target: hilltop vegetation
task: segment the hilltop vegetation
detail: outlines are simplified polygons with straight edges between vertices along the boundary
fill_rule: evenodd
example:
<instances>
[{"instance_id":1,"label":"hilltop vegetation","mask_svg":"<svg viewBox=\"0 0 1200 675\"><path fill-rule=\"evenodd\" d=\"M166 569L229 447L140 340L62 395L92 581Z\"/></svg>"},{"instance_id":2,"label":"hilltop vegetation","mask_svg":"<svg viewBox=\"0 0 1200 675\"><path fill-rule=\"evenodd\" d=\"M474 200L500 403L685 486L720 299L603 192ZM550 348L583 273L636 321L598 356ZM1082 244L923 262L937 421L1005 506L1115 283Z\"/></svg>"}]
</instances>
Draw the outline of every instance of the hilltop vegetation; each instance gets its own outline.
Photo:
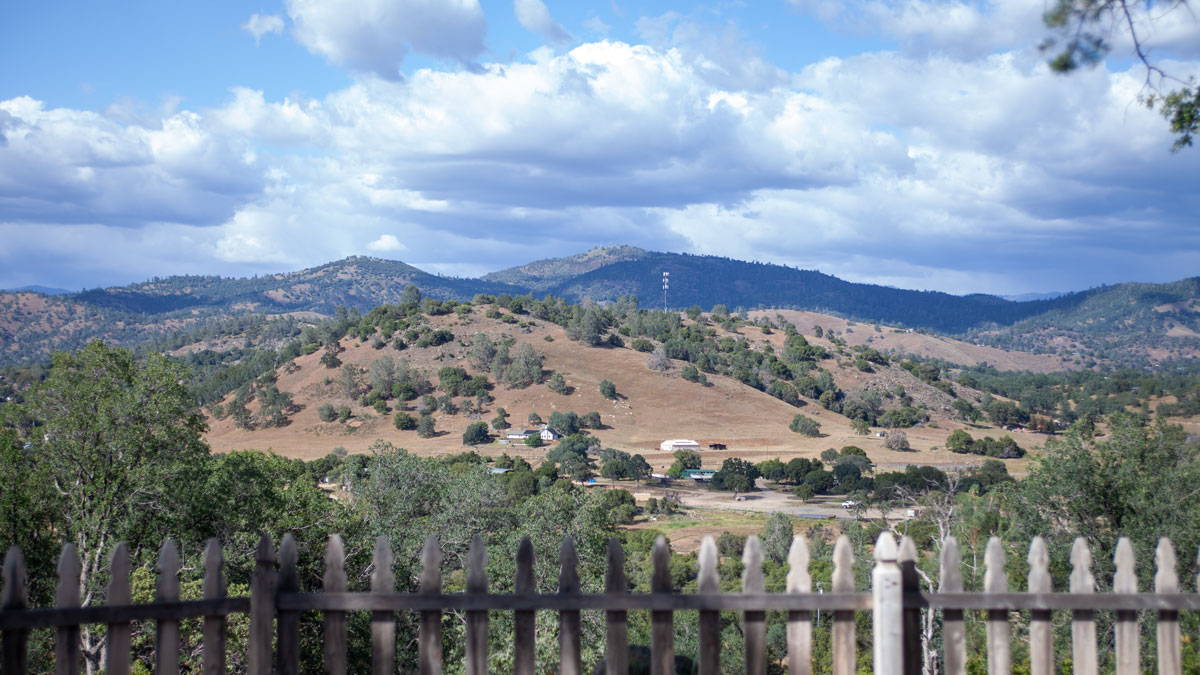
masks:
<instances>
[{"instance_id":1,"label":"hilltop vegetation","mask_svg":"<svg viewBox=\"0 0 1200 675\"><path fill-rule=\"evenodd\" d=\"M1200 354L1200 284L1194 279L1163 285L1127 284L1027 302L1015 302L988 295L961 296L846 282L820 272L706 256L651 252L616 245L565 258L543 260L469 280L432 275L404 263L356 256L299 272L235 279L207 276L169 277L127 286L51 296L34 293L0 293L0 363L26 363L47 357L53 350L77 348L96 338L134 348L170 338L181 332L218 332L220 322L234 315L268 323L284 320L315 322L332 316L339 306L365 312L378 305L404 302L403 287L412 284L427 298L464 301L478 294L562 298L570 302L612 303L632 295L655 307L662 301L661 274L669 271L672 284L666 300L671 308L724 306L736 312L767 307L819 311L856 320L967 337L974 342L1051 354L1082 367L1117 365L1143 366Z\"/></svg>"}]
</instances>

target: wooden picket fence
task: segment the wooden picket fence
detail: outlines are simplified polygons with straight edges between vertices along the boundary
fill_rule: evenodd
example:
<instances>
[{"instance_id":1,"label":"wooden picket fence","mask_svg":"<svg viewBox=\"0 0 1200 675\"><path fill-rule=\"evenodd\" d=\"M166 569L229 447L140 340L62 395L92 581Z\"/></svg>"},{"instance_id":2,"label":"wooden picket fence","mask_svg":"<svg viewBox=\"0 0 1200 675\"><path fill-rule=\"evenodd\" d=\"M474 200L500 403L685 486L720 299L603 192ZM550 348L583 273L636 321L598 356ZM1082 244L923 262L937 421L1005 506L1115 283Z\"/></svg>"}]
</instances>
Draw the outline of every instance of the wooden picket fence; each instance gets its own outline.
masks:
<instances>
[{"instance_id":1,"label":"wooden picket fence","mask_svg":"<svg viewBox=\"0 0 1200 675\"><path fill-rule=\"evenodd\" d=\"M745 544L742 593L720 593L715 542L706 537L699 555L698 593L672 592L668 543L660 537L653 549L652 591L644 594L628 593L623 548L609 541L604 594L581 593L574 543L568 537L561 546L559 592L539 595L534 585L532 544L524 539L517 550L514 594L489 594L484 545L477 536L469 549L465 593L442 592L440 548L432 537L424 544L418 591L395 593L392 547L384 537L376 541L370 592L347 592L342 540L335 535L328 541L322 590L303 592L298 581L296 541L285 535L277 554L265 535L259 543L249 597L226 597L221 546L210 540L205 557L204 600L179 600L179 555L169 539L160 550L156 601L146 604L130 604L130 558L124 544L113 550L106 606L79 607L80 562L73 545L66 546L60 558L55 608L27 608L26 570L19 549L9 549L4 562L0 615L3 673L26 673L29 629L54 628L57 673L77 673L80 667L80 625L107 624L107 674L129 673L131 622L155 620L157 673L179 673L180 619L203 618L203 673L226 672L225 618L234 613L250 613L247 671L289 675L299 672L299 614L306 611L324 612L324 670L337 674L347 672L347 612L370 611L373 673L395 672L395 613L409 611L419 613L418 657L420 673L439 673L443 670L442 612L454 610L465 612L465 670L472 675L488 673L488 610L514 611L515 673L534 674L535 611L558 612L561 674L582 674L580 611L604 611L607 631L604 661L596 672L628 673L627 612L647 609L651 615L651 673L674 674L673 625L678 611L697 611L699 624L698 670L704 674L720 672L720 660L739 657L721 653L719 611L742 612L744 672L758 674L766 672L766 610L786 610L787 667L790 674L811 674L813 611L832 611L832 671L838 675L856 672L855 612L871 611L874 673L893 675L932 672L966 673L965 611L986 612L988 673L1010 673L1010 612L1029 610L1030 659L1033 675L1054 673L1051 612L1070 611L1074 673L1098 673L1096 611L1115 611L1115 662L1118 675L1140 673L1139 611L1157 612L1157 673L1181 674L1179 611L1200 609L1200 594L1180 592L1172 543L1163 538L1157 548L1154 593L1138 593L1131 544L1122 538L1117 548L1113 593L1096 594L1089 549L1081 538L1073 548L1069 593L1052 593L1046 544L1038 537L1030 544L1028 592L1008 592L1003 549L996 538L987 544L984 592L964 592L959 549L953 538L944 542L937 592L920 591L914 542L883 533L876 543L871 592L855 591L850 543L843 535L835 544L831 593L812 593L807 540L796 536L789 551L786 593L765 593L761 545L753 536ZM931 660L929 635L922 633L922 612L942 611L942 652Z\"/></svg>"}]
</instances>

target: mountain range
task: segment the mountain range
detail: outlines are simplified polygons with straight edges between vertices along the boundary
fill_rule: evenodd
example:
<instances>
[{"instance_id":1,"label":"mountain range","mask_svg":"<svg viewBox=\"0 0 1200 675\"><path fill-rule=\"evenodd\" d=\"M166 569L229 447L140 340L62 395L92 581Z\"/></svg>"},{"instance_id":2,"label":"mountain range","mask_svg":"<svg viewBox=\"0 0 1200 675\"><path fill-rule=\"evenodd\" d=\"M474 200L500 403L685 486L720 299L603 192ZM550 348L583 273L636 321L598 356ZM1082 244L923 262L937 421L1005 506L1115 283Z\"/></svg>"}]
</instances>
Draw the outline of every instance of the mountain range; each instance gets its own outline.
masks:
<instances>
[{"instance_id":1,"label":"mountain range","mask_svg":"<svg viewBox=\"0 0 1200 675\"><path fill-rule=\"evenodd\" d=\"M77 347L96 337L124 344L146 343L229 316L298 317L309 320L333 314L338 307L365 311L378 305L398 302L407 284L415 285L426 298L467 300L478 294L551 295L573 302L605 302L632 295L645 307L709 308L722 303L731 311L771 308L801 309L968 338L981 343L1070 356L1091 361L1144 364L1200 355L1200 277L1164 284L1119 284L1029 301L1014 301L987 294L957 295L848 282L818 271L711 256L646 251L629 245L594 249L574 256L536 261L473 279L438 276L399 261L354 256L300 271L244 278L209 276L172 276L129 285L56 295L28 291L0 293L0 362L11 363L44 358L50 351ZM663 292L664 272L670 287Z\"/></svg>"}]
</instances>

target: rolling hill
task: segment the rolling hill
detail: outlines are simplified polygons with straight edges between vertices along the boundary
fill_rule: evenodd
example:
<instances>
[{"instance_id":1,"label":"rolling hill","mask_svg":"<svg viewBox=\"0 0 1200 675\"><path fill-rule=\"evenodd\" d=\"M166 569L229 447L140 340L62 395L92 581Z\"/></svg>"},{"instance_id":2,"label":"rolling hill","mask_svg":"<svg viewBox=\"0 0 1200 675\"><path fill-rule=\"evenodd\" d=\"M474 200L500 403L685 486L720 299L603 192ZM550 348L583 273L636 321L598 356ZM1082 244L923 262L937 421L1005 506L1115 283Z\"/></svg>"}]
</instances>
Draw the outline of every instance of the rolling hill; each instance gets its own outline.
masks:
<instances>
[{"instance_id":1,"label":"rolling hill","mask_svg":"<svg viewBox=\"0 0 1200 675\"><path fill-rule=\"evenodd\" d=\"M262 322L309 322L333 315L338 307L361 310L400 301L405 285L414 284L426 298L466 300L476 295L551 295L573 301L606 302L634 294L646 307L662 305L662 273L670 272L669 308L726 306L731 310L784 309L814 312L959 337L981 345L1049 354L1087 366L1110 364L1143 366L1200 355L1200 278L1166 284L1122 284L1021 303L990 295L957 295L848 282L817 271L710 256L652 252L629 246L612 246L564 258L542 260L471 279L436 276L402 262L356 256L301 271L237 279L212 276L175 276L124 286L59 295L30 292L0 293L0 365L43 360L54 350L78 348L95 337L126 346L144 346L167 340L178 347L180 333L219 333L229 317L253 317Z\"/></svg>"}]
</instances>

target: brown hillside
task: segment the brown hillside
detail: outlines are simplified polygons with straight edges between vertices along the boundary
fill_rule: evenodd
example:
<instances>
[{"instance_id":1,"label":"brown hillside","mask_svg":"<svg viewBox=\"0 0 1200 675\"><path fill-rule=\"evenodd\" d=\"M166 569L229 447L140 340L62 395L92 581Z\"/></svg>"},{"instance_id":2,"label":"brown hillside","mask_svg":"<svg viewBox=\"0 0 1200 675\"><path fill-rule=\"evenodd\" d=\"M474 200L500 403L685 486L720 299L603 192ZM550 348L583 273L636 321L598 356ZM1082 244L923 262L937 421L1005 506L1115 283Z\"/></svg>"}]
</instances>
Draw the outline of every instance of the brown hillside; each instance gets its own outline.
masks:
<instances>
[{"instance_id":1,"label":"brown hillside","mask_svg":"<svg viewBox=\"0 0 1200 675\"><path fill-rule=\"evenodd\" d=\"M944 337L882 325L879 332L874 331L874 324L857 322L814 312L791 310L760 310L749 312L751 319L768 318L774 320L778 314L795 325L800 332L810 336L818 325L825 330L833 329L851 345L868 345L880 351L934 358L957 364L971 366L986 363L1000 370L1020 370L1042 373L1076 369L1080 367L1054 355L1003 350Z\"/></svg>"},{"instance_id":2,"label":"brown hillside","mask_svg":"<svg viewBox=\"0 0 1200 675\"><path fill-rule=\"evenodd\" d=\"M527 330L484 317L478 307L469 317L432 316L431 325L451 329L460 342L481 331L495 338L506 333L546 354L545 368L561 372L574 391L567 395L554 394L543 384L515 390L499 385L492 392L496 400L480 419L489 422L498 407L505 407L515 428L522 426L531 411L547 419L552 411L599 412L607 428L593 432L606 446L644 454L657 472L666 468L672 458L658 449L661 440L686 437L702 443L726 443L728 451L704 451L705 466L717 467L726 457L737 456L757 461L772 457L815 456L827 448L853 444L864 448L883 468L900 468L909 463L948 465L976 464L984 458L939 451L949 433L963 425L949 420L938 401L951 399L894 366L871 376L829 360L822 362L845 391L900 382L918 402L929 400L936 425L906 430L915 452L886 451L881 438L854 435L846 418L823 409L812 400L799 409L724 376L711 376L707 387L678 378L679 362L672 373L657 373L646 368L646 355L629 349L589 348L567 339L561 327L540 321ZM323 456L339 446L351 452L364 452L378 438L423 455L463 452L462 433L473 420L464 415L435 414L440 436L421 440L414 431L395 430L390 414L382 416L346 398L336 385L338 371L321 366L319 352L295 360L296 369L284 368L278 375L278 388L291 392L303 407L286 427L249 431L237 430L230 419L212 421L208 439L214 450L257 449L307 459ZM475 373L465 357L467 350L457 341L439 347L375 350L367 343L345 339L341 362L364 367L384 355L406 360L433 376L439 368L455 364ZM822 424L822 438L807 438L788 430L788 422L799 411ZM346 424L320 422L316 409L324 402L351 407L355 416ZM547 450L494 444L475 448L485 455L518 454L537 463ZM744 327L741 334L757 345L766 340L781 344L782 334L762 335L758 328ZM599 381L612 380L623 398L613 403L599 395ZM1022 448L1040 447L1045 438L1035 434L1017 434ZM997 430L971 429L973 435L996 434Z\"/></svg>"}]
</instances>

